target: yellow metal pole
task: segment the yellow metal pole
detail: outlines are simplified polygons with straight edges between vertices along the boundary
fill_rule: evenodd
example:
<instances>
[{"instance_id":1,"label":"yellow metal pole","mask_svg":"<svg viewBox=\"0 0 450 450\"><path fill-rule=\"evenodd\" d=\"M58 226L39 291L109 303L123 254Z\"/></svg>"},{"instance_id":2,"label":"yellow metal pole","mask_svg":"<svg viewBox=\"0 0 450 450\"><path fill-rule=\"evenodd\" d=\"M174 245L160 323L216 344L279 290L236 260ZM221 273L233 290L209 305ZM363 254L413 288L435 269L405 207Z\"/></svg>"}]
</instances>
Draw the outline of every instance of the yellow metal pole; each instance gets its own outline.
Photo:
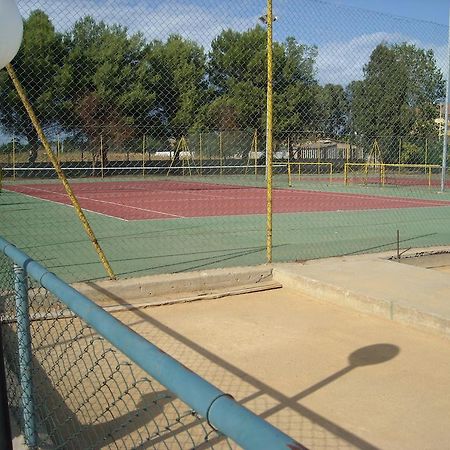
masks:
<instances>
[{"instance_id":1,"label":"yellow metal pole","mask_svg":"<svg viewBox=\"0 0 450 450\"><path fill-rule=\"evenodd\" d=\"M266 237L266 246L267 262L271 264L272 260L273 223L272 218L272 163L273 141L273 78L273 25L272 0L267 0L267 122L266 126L267 134L266 138L267 152L267 159L266 163L267 169L267 214Z\"/></svg>"},{"instance_id":2,"label":"yellow metal pole","mask_svg":"<svg viewBox=\"0 0 450 450\"><path fill-rule=\"evenodd\" d=\"M200 131L199 136L199 155L200 171L200 175L204 174L203 173L203 165L202 156L203 158L202 151L202 134Z\"/></svg>"},{"instance_id":3,"label":"yellow metal pole","mask_svg":"<svg viewBox=\"0 0 450 450\"><path fill-rule=\"evenodd\" d=\"M150 162L152 161L151 156L151 149L149 147L149 140L147 138L146 134L144 134L145 138L145 142L147 154L147 162L151 163Z\"/></svg>"},{"instance_id":4,"label":"yellow metal pole","mask_svg":"<svg viewBox=\"0 0 450 450\"><path fill-rule=\"evenodd\" d=\"M257 161L258 143L258 133L256 128L254 136L254 166L255 176L257 176Z\"/></svg>"},{"instance_id":5,"label":"yellow metal pole","mask_svg":"<svg viewBox=\"0 0 450 450\"><path fill-rule=\"evenodd\" d=\"M192 172L191 168L190 159L191 157L189 147L186 139L185 136L183 136L182 149L184 151L185 155L186 164L189 174L189 176L192 176Z\"/></svg>"},{"instance_id":6,"label":"yellow metal pole","mask_svg":"<svg viewBox=\"0 0 450 450\"><path fill-rule=\"evenodd\" d=\"M15 142L15 136L13 136L12 145L12 160L13 176L13 180L15 180L16 176L16 151Z\"/></svg>"},{"instance_id":7,"label":"yellow metal pole","mask_svg":"<svg viewBox=\"0 0 450 450\"><path fill-rule=\"evenodd\" d=\"M220 131L219 136L219 150L220 168L220 175L224 174L223 173L223 144L222 131Z\"/></svg>"},{"instance_id":8,"label":"yellow metal pole","mask_svg":"<svg viewBox=\"0 0 450 450\"><path fill-rule=\"evenodd\" d=\"M146 137L144 133L143 137L142 146L142 176L145 177L145 155L146 141Z\"/></svg>"},{"instance_id":9,"label":"yellow metal pole","mask_svg":"<svg viewBox=\"0 0 450 450\"><path fill-rule=\"evenodd\" d=\"M344 166L344 184L347 185L348 183L348 163L345 163Z\"/></svg>"},{"instance_id":10,"label":"yellow metal pole","mask_svg":"<svg viewBox=\"0 0 450 450\"><path fill-rule=\"evenodd\" d=\"M100 157L101 175L102 180L104 177L104 165L103 160L104 162L103 155L103 138L101 133L100 140Z\"/></svg>"},{"instance_id":11,"label":"yellow metal pole","mask_svg":"<svg viewBox=\"0 0 450 450\"><path fill-rule=\"evenodd\" d=\"M60 138L58 133L57 137L56 148L56 155L59 163L61 162L60 147Z\"/></svg>"},{"instance_id":12,"label":"yellow metal pole","mask_svg":"<svg viewBox=\"0 0 450 450\"><path fill-rule=\"evenodd\" d=\"M100 245L97 240L95 235L84 213L81 208L77 199L72 189L51 149L50 145L34 112L31 106L11 64L7 64L6 68L11 79L29 116L47 154L72 203L83 226L96 251L103 266L110 279L115 279L116 277Z\"/></svg>"},{"instance_id":13,"label":"yellow metal pole","mask_svg":"<svg viewBox=\"0 0 450 450\"><path fill-rule=\"evenodd\" d=\"M290 162L290 138L288 134L287 140L287 144L288 158L288 162Z\"/></svg>"},{"instance_id":14,"label":"yellow metal pole","mask_svg":"<svg viewBox=\"0 0 450 450\"><path fill-rule=\"evenodd\" d=\"M180 140L180 158L182 169L182 175L184 178L185 172L185 160L182 155L182 154L184 151L184 136L182 136L182 138Z\"/></svg>"},{"instance_id":15,"label":"yellow metal pole","mask_svg":"<svg viewBox=\"0 0 450 450\"><path fill-rule=\"evenodd\" d=\"M321 146L319 141L316 143L318 143L317 152L318 150L317 160L318 164L317 165L317 173L320 174L320 170L321 156Z\"/></svg>"},{"instance_id":16,"label":"yellow metal pole","mask_svg":"<svg viewBox=\"0 0 450 450\"><path fill-rule=\"evenodd\" d=\"M288 159L287 157L288 163L288 177L289 187L292 187L292 176L291 172L290 153L290 139L288 135L287 139L287 143Z\"/></svg>"},{"instance_id":17,"label":"yellow metal pole","mask_svg":"<svg viewBox=\"0 0 450 450\"><path fill-rule=\"evenodd\" d=\"M175 156L176 156L179 149L180 149L181 152L180 144L181 146L181 141L182 140L178 141L176 148L174 152L173 157L173 159L171 155L171 162L168 170L166 176L169 176L171 170L174 164L175 160ZM170 153L172 153L171 151Z\"/></svg>"},{"instance_id":18,"label":"yellow metal pole","mask_svg":"<svg viewBox=\"0 0 450 450\"><path fill-rule=\"evenodd\" d=\"M429 164L428 163L428 139L425 139L425 165Z\"/></svg>"}]
</instances>

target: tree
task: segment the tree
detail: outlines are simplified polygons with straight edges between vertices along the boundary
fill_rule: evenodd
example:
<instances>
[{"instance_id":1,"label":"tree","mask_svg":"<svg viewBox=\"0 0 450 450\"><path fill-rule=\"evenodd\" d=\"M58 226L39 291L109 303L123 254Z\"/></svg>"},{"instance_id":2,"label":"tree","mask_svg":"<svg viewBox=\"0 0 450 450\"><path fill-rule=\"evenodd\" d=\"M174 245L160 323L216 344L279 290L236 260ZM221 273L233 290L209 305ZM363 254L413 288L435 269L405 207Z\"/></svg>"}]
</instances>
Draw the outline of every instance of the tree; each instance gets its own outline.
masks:
<instances>
[{"instance_id":1,"label":"tree","mask_svg":"<svg viewBox=\"0 0 450 450\"><path fill-rule=\"evenodd\" d=\"M101 156L106 164L108 151L113 146L120 147L146 124L149 112L154 109L156 96L153 92L151 74L147 69L145 58L146 44L142 36L138 34L129 37L126 28L95 21L92 17L87 17L75 23L74 28L64 36L64 44L67 49L67 54L58 81L58 91L62 101L61 123L66 131L79 132L86 136L91 150L97 160L100 156L100 139L102 144L103 151Z\"/></svg>"},{"instance_id":2,"label":"tree","mask_svg":"<svg viewBox=\"0 0 450 450\"><path fill-rule=\"evenodd\" d=\"M327 137L338 139L348 133L349 119L349 100L345 89L340 85L326 84L326 85L318 89L318 101L320 109L320 117L319 121L320 125L320 131Z\"/></svg>"},{"instance_id":3,"label":"tree","mask_svg":"<svg viewBox=\"0 0 450 450\"><path fill-rule=\"evenodd\" d=\"M155 40L148 45L145 61L148 68L154 75L155 81L153 87L155 94L155 105L160 116L164 117L168 128L175 138L179 138L196 125L198 113L208 100L207 90L206 57L203 48L194 42L184 39L178 35L171 35L166 42Z\"/></svg>"},{"instance_id":4,"label":"tree","mask_svg":"<svg viewBox=\"0 0 450 450\"><path fill-rule=\"evenodd\" d=\"M22 47L13 62L14 68L43 127L49 127L58 123L59 109L59 101L55 87L56 81L60 73L65 53L62 43L61 35L56 32L53 25L48 17L44 12L37 10L32 12L24 24L24 31ZM27 139L30 145L30 161L36 160L39 143L38 137L30 120L6 72L2 71L0 75L0 123L3 130L7 132Z\"/></svg>"},{"instance_id":5,"label":"tree","mask_svg":"<svg viewBox=\"0 0 450 450\"><path fill-rule=\"evenodd\" d=\"M266 30L258 26L243 32L225 30L212 42L208 66L209 79L214 98L206 112L205 122L210 129L224 126L243 129L257 129L261 132L265 130L266 118L267 53L266 44ZM301 131L313 125L317 117L316 89L318 85L315 79L314 65L318 50L298 43L291 37L282 43L274 43L273 55L274 59L274 130L279 137L291 131Z\"/></svg>"},{"instance_id":6,"label":"tree","mask_svg":"<svg viewBox=\"0 0 450 450\"><path fill-rule=\"evenodd\" d=\"M297 43L296 38L288 37L285 42L274 45L274 62L275 66L274 79L274 135L280 137L293 133L304 133L317 127L320 112L317 97L319 86L316 79L314 66L317 56L317 48Z\"/></svg>"},{"instance_id":7,"label":"tree","mask_svg":"<svg viewBox=\"0 0 450 450\"><path fill-rule=\"evenodd\" d=\"M155 81L153 87L155 95L155 109L153 113L153 137L166 140L173 146L180 138L199 126L198 117L208 101L206 69L206 56L202 47L191 41L183 39L180 35L171 35L166 42L155 40L148 45L145 61L148 68L153 74ZM174 157L174 164L178 166L181 147L175 144L176 151Z\"/></svg>"},{"instance_id":8,"label":"tree","mask_svg":"<svg viewBox=\"0 0 450 450\"><path fill-rule=\"evenodd\" d=\"M368 145L377 137L382 150L384 162L392 162L397 160L397 149L399 137L404 138L424 139L432 133L434 126L433 120L435 115L435 102L443 96L444 86L442 75L437 67L433 52L421 49L407 43L390 45L384 43L377 46L371 54L370 60L364 69L364 80L353 83L350 88L352 100L351 111L352 123L356 132L365 137Z\"/></svg>"}]
</instances>

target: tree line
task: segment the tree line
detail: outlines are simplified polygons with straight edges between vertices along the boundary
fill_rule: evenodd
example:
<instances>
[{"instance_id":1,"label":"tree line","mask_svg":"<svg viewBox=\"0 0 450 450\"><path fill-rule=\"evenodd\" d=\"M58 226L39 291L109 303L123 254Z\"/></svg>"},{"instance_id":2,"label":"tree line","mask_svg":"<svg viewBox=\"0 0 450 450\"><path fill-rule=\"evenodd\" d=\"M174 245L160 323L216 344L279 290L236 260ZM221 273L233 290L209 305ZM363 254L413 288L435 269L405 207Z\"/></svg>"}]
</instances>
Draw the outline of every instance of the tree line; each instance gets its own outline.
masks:
<instances>
[{"instance_id":1,"label":"tree line","mask_svg":"<svg viewBox=\"0 0 450 450\"><path fill-rule=\"evenodd\" d=\"M76 22L71 29L63 33L57 32L49 17L43 11L35 10L24 22L23 45L14 62L15 69L44 127L80 137L92 151L99 147L99 139L117 146L144 132L161 141L177 139L184 134L201 130L256 130L264 134L266 117L266 31L260 25L242 32L224 30L212 41L208 51L195 42L174 34L164 40L147 41L140 33L130 35L124 26L107 24L88 16ZM407 43L395 44L381 43L374 50L364 68L364 78L346 86L335 84L320 85L317 76L318 47L301 44L293 36L274 44L274 131L276 138L281 139L295 132L299 140L319 135L331 139L349 138L355 141L377 137L386 148L401 135L415 143L435 134L436 103L444 94L444 81L432 52ZM26 139L32 148L38 148L37 136L6 74L4 70L0 74L0 124L3 131Z\"/></svg>"}]
</instances>

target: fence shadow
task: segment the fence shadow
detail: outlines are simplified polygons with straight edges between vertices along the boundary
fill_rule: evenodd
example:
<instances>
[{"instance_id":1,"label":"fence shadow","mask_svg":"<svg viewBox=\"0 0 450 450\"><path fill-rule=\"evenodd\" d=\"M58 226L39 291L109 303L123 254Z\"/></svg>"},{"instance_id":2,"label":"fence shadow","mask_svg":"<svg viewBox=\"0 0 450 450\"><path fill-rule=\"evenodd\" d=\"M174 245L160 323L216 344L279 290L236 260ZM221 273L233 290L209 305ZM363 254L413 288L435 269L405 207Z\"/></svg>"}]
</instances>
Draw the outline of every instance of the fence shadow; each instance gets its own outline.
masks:
<instances>
[{"instance_id":1,"label":"fence shadow","mask_svg":"<svg viewBox=\"0 0 450 450\"><path fill-rule=\"evenodd\" d=\"M196 446L196 442L211 449L214 442L224 441L224 437L217 439L215 432L211 436L215 440L208 443L208 430L201 420L189 409L181 412L176 398L169 392L149 380L141 379L127 384L115 385L121 377L114 373L108 374L102 379L103 372L96 361L91 368L85 366L87 373L82 375L79 380L65 380L68 384L77 383L78 387L66 396L62 394L64 382L57 378L51 368L43 366L43 362L33 355L32 360L33 394L34 401L37 406L35 416L40 448L87 449L105 448L112 444L116 448L149 448L159 444L182 449ZM17 334L9 324L3 324L2 329L8 377L8 387L12 413L17 423L22 423L21 410L20 380L16 350L18 345ZM93 410L87 412L80 401L78 406L70 399L74 394L83 399L82 390L92 391L93 385L98 391L91 394L96 397L95 401L89 400ZM69 341L66 345L66 350L74 346ZM112 359L109 364L116 364L118 360ZM78 354L78 362L84 357ZM119 366L112 369L120 370ZM16 427L15 434L19 434Z\"/></svg>"},{"instance_id":2,"label":"fence shadow","mask_svg":"<svg viewBox=\"0 0 450 450\"><path fill-rule=\"evenodd\" d=\"M147 324L155 330L148 334L155 334L163 340L165 335L177 343L173 344L184 353L188 349L197 355L192 361L192 365L199 365L199 360L210 369L207 370L211 382L215 372L224 372L232 377L241 385L250 385L252 393L241 398L239 402L245 405L259 398L270 398L270 403L275 405L258 414L262 417L273 422L275 414L282 412L283 414L292 417L286 420L286 427L276 424L286 432L302 442L303 438L311 434L311 428L315 434L323 435L317 446L323 448L351 448L355 447L368 450L376 450L376 446L307 407L299 403L300 400L360 367L383 363L397 356L400 350L396 345L381 343L357 349L348 356L348 365L342 369L293 396L288 396L276 389L215 354L146 313L138 309L134 309L128 312L140 318L139 322ZM90 286L114 299L118 304L127 304L122 298L113 295L92 282ZM300 424L302 429L292 428L293 424ZM227 375L218 375L219 379L223 379ZM239 390L239 385L234 388ZM232 395L236 392L228 392Z\"/></svg>"}]
</instances>

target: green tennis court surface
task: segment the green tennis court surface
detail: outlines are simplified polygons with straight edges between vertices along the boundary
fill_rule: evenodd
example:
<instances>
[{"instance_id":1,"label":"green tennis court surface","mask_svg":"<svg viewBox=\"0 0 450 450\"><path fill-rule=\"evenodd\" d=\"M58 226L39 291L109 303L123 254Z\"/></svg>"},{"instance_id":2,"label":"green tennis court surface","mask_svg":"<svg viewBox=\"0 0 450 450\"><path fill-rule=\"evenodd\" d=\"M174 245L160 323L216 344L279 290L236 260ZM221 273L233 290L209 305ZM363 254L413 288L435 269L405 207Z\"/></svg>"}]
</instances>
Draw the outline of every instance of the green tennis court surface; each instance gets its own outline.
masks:
<instances>
[{"instance_id":1,"label":"green tennis court surface","mask_svg":"<svg viewBox=\"0 0 450 450\"><path fill-rule=\"evenodd\" d=\"M156 273L164 273L265 263L266 255L265 215L243 215L156 220L126 222L110 217L88 212L88 217L106 254L118 276L125 277ZM420 247L450 243L450 206L390 209L286 213L274 215L273 232L274 244L273 261L290 261L391 249L396 247L396 234L399 229L402 247ZM4 190L0 196L0 234L17 245L67 281L75 281L104 278L104 271L72 208L65 205L47 201ZM341 192L445 201L450 201L449 193L440 194L428 189L414 191L400 188L329 185L321 184L319 189L334 192ZM318 189L316 183L301 183L301 189Z\"/></svg>"}]
</instances>

